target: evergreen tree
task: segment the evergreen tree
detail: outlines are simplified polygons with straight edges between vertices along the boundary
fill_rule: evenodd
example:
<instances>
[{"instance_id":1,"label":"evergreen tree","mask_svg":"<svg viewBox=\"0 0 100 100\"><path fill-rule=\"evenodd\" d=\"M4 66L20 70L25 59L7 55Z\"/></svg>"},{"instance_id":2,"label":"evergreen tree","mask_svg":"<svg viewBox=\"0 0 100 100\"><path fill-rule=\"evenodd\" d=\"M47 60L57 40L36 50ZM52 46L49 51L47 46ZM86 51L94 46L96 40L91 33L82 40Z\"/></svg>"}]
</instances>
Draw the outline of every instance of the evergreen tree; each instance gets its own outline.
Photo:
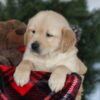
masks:
<instances>
[{"instance_id":1,"label":"evergreen tree","mask_svg":"<svg viewBox=\"0 0 100 100\"><path fill-rule=\"evenodd\" d=\"M3 12L4 6L0 1L0 20L3 20Z\"/></svg>"},{"instance_id":2,"label":"evergreen tree","mask_svg":"<svg viewBox=\"0 0 100 100\"><path fill-rule=\"evenodd\" d=\"M17 15L16 12L17 11L16 2L15 0L7 0L6 3L6 5L4 11L4 16L5 20L10 19L16 18Z\"/></svg>"}]
</instances>

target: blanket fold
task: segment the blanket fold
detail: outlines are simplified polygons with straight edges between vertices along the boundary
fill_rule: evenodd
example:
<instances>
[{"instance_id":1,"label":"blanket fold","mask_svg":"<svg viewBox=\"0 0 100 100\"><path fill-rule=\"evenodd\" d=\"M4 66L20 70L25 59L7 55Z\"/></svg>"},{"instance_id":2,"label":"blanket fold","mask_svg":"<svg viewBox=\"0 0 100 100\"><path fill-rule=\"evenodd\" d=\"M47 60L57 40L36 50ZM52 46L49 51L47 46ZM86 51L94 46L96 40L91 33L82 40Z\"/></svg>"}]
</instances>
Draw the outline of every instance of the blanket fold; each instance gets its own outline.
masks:
<instances>
[{"instance_id":1,"label":"blanket fold","mask_svg":"<svg viewBox=\"0 0 100 100\"><path fill-rule=\"evenodd\" d=\"M15 83L13 78L13 74L15 70L15 68L13 67L8 66L0 65L0 100L75 100L75 98L77 94L80 87L81 82L81 78L78 74L74 73L71 74L67 76L64 88L60 91L57 93L52 92L49 87L48 84L48 80L50 76L50 73L46 72L40 72L32 71L31 74L30 81L25 86L21 87L16 85L16 83Z\"/></svg>"}]
</instances>

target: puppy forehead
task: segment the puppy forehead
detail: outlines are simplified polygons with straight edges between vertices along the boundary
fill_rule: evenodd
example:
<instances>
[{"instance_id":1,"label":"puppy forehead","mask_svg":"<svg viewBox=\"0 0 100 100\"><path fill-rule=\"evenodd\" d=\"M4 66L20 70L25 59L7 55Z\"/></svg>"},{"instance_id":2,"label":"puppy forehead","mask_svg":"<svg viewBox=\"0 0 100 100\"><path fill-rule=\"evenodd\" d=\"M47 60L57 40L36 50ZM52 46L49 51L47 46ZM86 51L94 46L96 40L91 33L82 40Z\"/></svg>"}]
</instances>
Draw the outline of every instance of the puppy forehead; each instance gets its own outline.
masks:
<instances>
[{"instance_id":1,"label":"puppy forehead","mask_svg":"<svg viewBox=\"0 0 100 100\"><path fill-rule=\"evenodd\" d=\"M61 15L60 14L53 11L42 11L38 13L33 17L31 18L29 22L30 26L32 26L34 24L40 24L45 25L46 23L46 25L48 24L51 25L49 24L54 25L58 26L56 25L60 26L65 25L63 26L67 25L65 26L69 27L69 25L66 19Z\"/></svg>"}]
</instances>

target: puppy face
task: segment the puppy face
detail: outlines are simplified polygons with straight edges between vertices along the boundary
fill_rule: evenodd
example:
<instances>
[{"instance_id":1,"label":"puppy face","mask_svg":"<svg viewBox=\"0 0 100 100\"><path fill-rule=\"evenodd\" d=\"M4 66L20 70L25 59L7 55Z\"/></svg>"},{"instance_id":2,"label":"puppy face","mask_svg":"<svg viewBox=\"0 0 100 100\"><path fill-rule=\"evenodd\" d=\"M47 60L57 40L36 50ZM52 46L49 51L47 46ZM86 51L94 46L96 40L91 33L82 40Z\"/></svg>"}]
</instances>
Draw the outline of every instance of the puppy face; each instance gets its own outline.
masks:
<instances>
[{"instance_id":1,"label":"puppy face","mask_svg":"<svg viewBox=\"0 0 100 100\"><path fill-rule=\"evenodd\" d=\"M52 11L44 11L40 12L32 18L29 21L27 29L24 37L25 43L26 44L28 45L30 50L31 50L31 52L41 55L45 55L50 54L53 52L60 50L63 52L66 52L68 48L74 44L76 40L75 39L75 35L70 28L67 21L66 21L64 17L59 14Z\"/></svg>"}]
</instances>

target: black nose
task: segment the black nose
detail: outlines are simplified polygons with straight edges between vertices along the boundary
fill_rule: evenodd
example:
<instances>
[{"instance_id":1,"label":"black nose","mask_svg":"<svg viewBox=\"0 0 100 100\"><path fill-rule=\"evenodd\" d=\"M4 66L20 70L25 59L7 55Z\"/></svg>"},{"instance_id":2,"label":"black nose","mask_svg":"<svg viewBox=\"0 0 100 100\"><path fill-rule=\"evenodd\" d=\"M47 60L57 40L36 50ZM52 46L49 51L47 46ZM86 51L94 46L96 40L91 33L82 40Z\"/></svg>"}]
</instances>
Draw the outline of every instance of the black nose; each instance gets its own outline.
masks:
<instances>
[{"instance_id":1,"label":"black nose","mask_svg":"<svg viewBox=\"0 0 100 100\"><path fill-rule=\"evenodd\" d=\"M39 52L39 48L40 46L39 42L35 41L35 42L31 44L31 47L33 51L38 52Z\"/></svg>"}]
</instances>

